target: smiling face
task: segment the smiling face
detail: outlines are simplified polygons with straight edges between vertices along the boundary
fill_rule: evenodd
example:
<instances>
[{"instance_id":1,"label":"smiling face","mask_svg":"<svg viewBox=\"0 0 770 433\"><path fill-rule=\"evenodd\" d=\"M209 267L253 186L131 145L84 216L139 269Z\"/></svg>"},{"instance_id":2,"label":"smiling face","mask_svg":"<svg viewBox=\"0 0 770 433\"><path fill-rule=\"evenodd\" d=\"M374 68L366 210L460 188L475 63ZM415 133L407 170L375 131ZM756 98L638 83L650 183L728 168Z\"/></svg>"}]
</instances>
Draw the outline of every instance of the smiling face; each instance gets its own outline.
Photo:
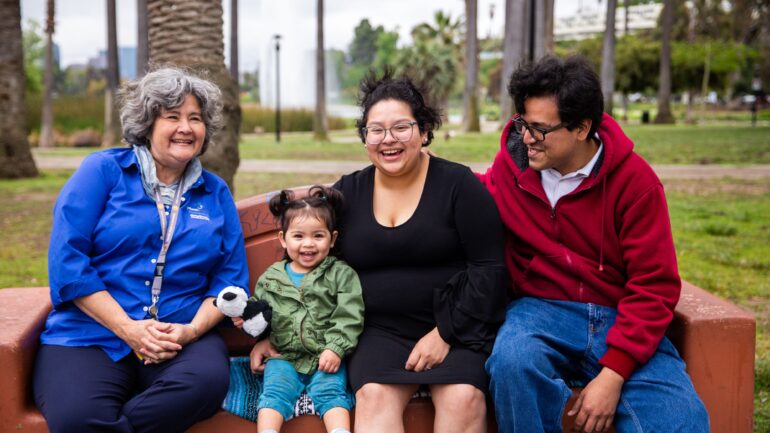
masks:
<instances>
[{"instance_id":1,"label":"smiling face","mask_svg":"<svg viewBox=\"0 0 770 433\"><path fill-rule=\"evenodd\" d=\"M150 150L156 164L157 176L163 182L168 184L176 181L182 175L187 164L196 156L200 154L205 136L206 128L197 99L192 95L187 95L180 106L169 109L162 109L154 122L150 140Z\"/></svg>"},{"instance_id":2,"label":"smiling face","mask_svg":"<svg viewBox=\"0 0 770 433\"><path fill-rule=\"evenodd\" d=\"M287 232L279 231L279 239L292 261L290 265L293 271L299 273L307 273L316 267L327 257L337 238L337 231L330 233L325 221L319 219L312 216L298 215L290 221Z\"/></svg>"},{"instance_id":3,"label":"smiling face","mask_svg":"<svg viewBox=\"0 0 770 433\"><path fill-rule=\"evenodd\" d=\"M427 138L426 133L420 134L418 125L414 124L411 138L403 143L393 138L392 131L387 132L382 142L378 145L366 144L367 153L370 160L380 173L389 176L400 176L412 172L419 167L422 154L421 150L423 143ZM369 110L365 127L373 127L390 128L397 125L416 121L409 105L405 102L393 99L385 99L374 104Z\"/></svg>"},{"instance_id":4,"label":"smiling face","mask_svg":"<svg viewBox=\"0 0 770 433\"><path fill-rule=\"evenodd\" d=\"M528 158L530 168L540 171L550 168L557 170L563 175L578 170L590 161L597 148L596 144L587 137L590 126L590 121L586 120L572 130L565 128L560 128L547 133L543 141L536 141L525 128L522 134L523 142L528 146ZM524 113L522 117L529 125L546 130L560 124L561 122L555 97L550 96L530 97L524 101Z\"/></svg>"}]
</instances>

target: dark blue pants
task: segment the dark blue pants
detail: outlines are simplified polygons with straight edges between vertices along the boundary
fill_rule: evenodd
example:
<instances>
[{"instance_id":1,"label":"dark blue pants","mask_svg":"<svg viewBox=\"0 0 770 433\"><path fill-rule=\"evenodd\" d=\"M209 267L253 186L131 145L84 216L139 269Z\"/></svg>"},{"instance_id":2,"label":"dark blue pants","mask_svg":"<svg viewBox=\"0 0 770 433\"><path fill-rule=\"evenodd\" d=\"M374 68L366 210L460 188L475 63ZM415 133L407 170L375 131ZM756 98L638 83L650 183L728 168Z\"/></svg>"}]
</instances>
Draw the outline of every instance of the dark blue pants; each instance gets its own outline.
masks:
<instances>
[{"instance_id":1,"label":"dark blue pants","mask_svg":"<svg viewBox=\"0 0 770 433\"><path fill-rule=\"evenodd\" d=\"M43 414L52 433L77 432L183 432L196 422L213 415L222 404L229 385L229 361L226 347L220 336L214 332L187 346L173 359L156 365L145 366L132 354L115 363L101 349L94 347L71 347L42 345L37 356L33 380L35 402Z\"/></svg>"}]
</instances>

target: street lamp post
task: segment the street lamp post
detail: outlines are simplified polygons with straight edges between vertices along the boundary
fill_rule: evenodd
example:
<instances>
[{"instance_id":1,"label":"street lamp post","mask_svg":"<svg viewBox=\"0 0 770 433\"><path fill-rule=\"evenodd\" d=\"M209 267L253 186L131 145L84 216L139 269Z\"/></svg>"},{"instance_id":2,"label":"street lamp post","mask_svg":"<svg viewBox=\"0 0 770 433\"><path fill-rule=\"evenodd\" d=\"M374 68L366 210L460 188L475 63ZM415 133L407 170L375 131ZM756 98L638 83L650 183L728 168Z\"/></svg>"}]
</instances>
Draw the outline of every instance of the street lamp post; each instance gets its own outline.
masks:
<instances>
[{"instance_id":1,"label":"street lamp post","mask_svg":"<svg viewBox=\"0 0 770 433\"><path fill-rule=\"evenodd\" d=\"M275 41L276 61L276 114L275 128L276 138L276 142L280 142L280 132L281 128L280 115L280 50L280 41L281 35L275 34L273 37Z\"/></svg>"}]
</instances>

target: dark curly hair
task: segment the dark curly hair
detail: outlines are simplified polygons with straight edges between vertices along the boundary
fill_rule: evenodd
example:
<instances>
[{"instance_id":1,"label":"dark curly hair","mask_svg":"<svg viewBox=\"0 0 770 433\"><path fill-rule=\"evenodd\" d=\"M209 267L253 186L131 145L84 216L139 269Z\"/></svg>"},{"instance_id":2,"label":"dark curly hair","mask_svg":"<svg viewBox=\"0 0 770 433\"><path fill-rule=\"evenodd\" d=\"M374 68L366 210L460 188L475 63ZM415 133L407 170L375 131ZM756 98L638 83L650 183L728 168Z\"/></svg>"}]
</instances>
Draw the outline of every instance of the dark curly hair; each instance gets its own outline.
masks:
<instances>
[{"instance_id":1,"label":"dark curly hair","mask_svg":"<svg viewBox=\"0 0 770 433\"><path fill-rule=\"evenodd\" d=\"M561 121L567 124L567 129L572 130L584 119L588 119L592 121L589 137L593 137L601 122L604 108L600 80L588 60L581 56L572 56L562 59L549 55L536 62L523 65L512 74L508 87L508 91L514 102L516 110L519 114L525 114L524 102L530 97L554 96L557 104Z\"/></svg>"},{"instance_id":2,"label":"dark curly hair","mask_svg":"<svg viewBox=\"0 0 770 433\"><path fill-rule=\"evenodd\" d=\"M410 106L411 110L421 134L427 133L427 140L422 146L428 146L433 138L433 131L438 129L442 123L440 114L438 110L427 105L421 92L410 78L405 75L395 79L392 68L386 67L382 77L378 77L376 71L370 70L360 83L359 88L360 93L358 105L363 109L362 115L356 124L359 136L365 144L365 137L363 129L368 121L369 110L378 102L391 99L403 102Z\"/></svg>"},{"instance_id":3,"label":"dark curly hair","mask_svg":"<svg viewBox=\"0 0 770 433\"><path fill-rule=\"evenodd\" d=\"M279 222L282 231L286 232L291 221L298 216L311 216L324 222L331 233L337 228L336 220L341 211L344 204L344 198L341 192L333 188L317 185L309 188L307 196L300 199L295 199L293 190L282 190L269 200L269 209L271 213Z\"/></svg>"}]
</instances>

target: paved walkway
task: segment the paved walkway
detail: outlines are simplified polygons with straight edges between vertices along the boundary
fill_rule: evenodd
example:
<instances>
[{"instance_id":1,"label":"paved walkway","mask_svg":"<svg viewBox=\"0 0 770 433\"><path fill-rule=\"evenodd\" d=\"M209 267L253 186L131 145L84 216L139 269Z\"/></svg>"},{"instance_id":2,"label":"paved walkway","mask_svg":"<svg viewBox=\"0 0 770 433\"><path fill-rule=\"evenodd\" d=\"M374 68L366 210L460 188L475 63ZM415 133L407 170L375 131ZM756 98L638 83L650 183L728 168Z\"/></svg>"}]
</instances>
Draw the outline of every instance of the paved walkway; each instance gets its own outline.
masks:
<instances>
[{"instance_id":1,"label":"paved walkway","mask_svg":"<svg viewBox=\"0 0 770 433\"><path fill-rule=\"evenodd\" d=\"M267 160L243 159L240 164L239 171L247 172L292 173L344 174L364 167L368 163L353 161L292 160ZM745 179L753 179L770 178L770 164L741 166L731 165L654 165L653 167L659 177L670 179L702 179L728 177L739 177ZM38 168L45 169L76 169L82 161L83 157L60 157L36 156L35 158ZM475 171L484 171L491 163L466 163Z\"/></svg>"}]
</instances>

